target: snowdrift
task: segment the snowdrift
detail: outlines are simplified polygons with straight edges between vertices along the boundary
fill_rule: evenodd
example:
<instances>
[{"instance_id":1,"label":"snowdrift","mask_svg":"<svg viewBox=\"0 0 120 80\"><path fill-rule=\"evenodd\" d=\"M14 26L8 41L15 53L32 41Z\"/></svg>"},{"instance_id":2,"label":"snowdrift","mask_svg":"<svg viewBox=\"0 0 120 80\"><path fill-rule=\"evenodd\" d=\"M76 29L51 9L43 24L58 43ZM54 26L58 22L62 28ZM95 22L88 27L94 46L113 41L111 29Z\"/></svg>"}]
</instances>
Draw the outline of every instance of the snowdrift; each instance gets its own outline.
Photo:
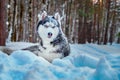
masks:
<instances>
[{"instance_id":1,"label":"snowdrift","mask_svg":"<svg viewBox=\"0 0 120 80\"><path fill-rule=\"evenodd\" d=\"M9 56L0 51L0 80L120 80L120 66L119 61L120 63L120 57L119 52L113 51L107 51L107 49L111 49L110 48L114 50L112 47L120 49L120 45L104 46L104 49L102 49L103 47L93 44L89 44L81 45L73 44L75 45L71 45L71 55L62 59L53 59L55 60L51 63L50 63L41 57L38 57L32 53L33 52L19 50L15 51L10 55ZM116 53L111 53L111 52L115 52ZM10 48L10 45L9 46Z\"/></svg>"}]
</instances>

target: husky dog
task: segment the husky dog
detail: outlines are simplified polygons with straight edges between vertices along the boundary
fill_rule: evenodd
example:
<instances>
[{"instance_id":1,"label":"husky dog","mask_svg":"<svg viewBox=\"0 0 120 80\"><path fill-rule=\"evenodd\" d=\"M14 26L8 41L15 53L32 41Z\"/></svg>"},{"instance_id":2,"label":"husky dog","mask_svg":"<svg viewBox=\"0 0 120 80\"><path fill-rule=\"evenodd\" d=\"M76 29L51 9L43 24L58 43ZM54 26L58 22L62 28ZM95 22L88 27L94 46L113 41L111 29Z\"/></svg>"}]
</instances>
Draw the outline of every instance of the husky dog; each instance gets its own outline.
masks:
<instances>
[{"instance_id":1,"label":"husky dog","mask_svg":"<svg viewBox=\"0 0 120 80\"><path fill-rule=\"evenodd\" d=\"M39 36L41 40L39 48L40 52L38 55L38 56L42 56L43 57L49 61L51 61L55 58L62 58L69 55L70 51L70 48L67 40L61 29L61 24L60 20L61 20L59 13L57 13L53 16L48 16L46 12L45 11L41 14L40 19L40 20L37 26L37 31Z\"/></svg>"},{"instance_id":2,"label":"husky dog","mask_svg":"<svg viewBox=\"0 0 120 80\"><path fill-rule=\"evenodd\" d=\"M59 14L60 13L57 13L53 16L48 16L46 12L44 10L43 13L39 16L40 18L39 22L37 26L37 32L40 39L40 45L38 46L34 46L29 48L23 49L25 50L29 50L33 52L39 56L41 56L47 60L51 62L53 59L58 58L62 58L68 56L70 52L70 47L66 38L62 31L61 26L61 18Z\"/></svg>"}]
</instances>

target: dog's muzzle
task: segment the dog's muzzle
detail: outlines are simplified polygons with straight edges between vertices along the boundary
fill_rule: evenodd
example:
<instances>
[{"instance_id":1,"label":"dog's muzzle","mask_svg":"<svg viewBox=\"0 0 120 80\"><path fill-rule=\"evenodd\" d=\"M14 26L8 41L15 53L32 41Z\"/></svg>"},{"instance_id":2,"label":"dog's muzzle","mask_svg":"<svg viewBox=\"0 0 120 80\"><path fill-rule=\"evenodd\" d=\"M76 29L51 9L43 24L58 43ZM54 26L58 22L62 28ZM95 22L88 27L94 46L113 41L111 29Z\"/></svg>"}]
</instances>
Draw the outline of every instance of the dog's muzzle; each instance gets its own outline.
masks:
<instances>
[{"instance_id":1,"label":"dog's muzzle","mask_svg":"<svg viewBox=\"0 0 120 80\"><path fill-rule=\"evenodd\" d=\"M48 38L51 38L53 34L50 32L48 34Z\"/></svg>"}]
</instances>

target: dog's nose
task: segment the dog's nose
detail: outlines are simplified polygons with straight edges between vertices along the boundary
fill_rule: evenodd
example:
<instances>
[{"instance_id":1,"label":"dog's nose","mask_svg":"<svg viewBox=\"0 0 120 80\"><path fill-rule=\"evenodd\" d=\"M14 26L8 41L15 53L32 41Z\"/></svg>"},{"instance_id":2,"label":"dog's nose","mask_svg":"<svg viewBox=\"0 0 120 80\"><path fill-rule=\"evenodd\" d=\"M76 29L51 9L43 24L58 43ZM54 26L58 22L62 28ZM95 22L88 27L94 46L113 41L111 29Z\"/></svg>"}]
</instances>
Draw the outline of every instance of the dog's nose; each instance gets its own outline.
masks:
<instances>
[{"instance_id":1,"label":"dog's nose","mask_svg":"<svg viewBox=\"0 0 120 80\"><path fill-rule=\"evenodd\" d=\"M49 31L48 36L52 36L52 33L50 32Z\"/></svg>"}]
</instances>

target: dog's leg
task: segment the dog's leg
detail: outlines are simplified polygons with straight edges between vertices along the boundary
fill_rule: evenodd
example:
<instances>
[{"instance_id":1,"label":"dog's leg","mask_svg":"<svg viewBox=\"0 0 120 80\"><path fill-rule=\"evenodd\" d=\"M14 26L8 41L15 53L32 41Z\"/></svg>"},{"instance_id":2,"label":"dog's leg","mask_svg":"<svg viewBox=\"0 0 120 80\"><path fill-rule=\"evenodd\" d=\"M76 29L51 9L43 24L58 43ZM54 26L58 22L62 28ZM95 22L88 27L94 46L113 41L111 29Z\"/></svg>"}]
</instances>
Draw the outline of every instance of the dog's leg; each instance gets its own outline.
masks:
<instances>
[{"instance_id":1,"label":"dog's leg","mask_svg":"<svg viewBox=\"0 0 120 80\"><path fill-rule=\"evenodd\" d=\"M4 46L0 46L0 51L1 51L9 55L15 50L13 50Z\"/></svg>"}]
</instances>

